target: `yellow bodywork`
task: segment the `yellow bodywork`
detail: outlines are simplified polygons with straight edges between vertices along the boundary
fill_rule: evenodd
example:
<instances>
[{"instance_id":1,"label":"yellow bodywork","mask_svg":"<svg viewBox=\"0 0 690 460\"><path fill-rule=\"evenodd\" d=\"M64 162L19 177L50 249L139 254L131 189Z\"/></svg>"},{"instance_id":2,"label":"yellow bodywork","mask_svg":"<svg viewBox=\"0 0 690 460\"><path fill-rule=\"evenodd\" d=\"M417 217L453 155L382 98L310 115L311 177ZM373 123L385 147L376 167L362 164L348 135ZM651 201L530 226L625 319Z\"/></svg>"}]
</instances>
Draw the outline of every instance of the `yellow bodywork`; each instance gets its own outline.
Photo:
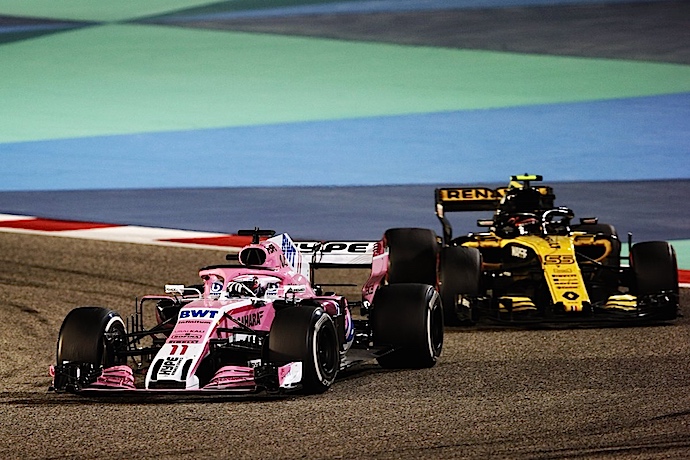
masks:
<instances>
[{"instance_id":1,"label":"yellow bodywork","mask_svg":"<svg viewBox=\"0 0 690 460\"><path fill-rule=\"evenodd\" d=\"M462 246L481 248L504 248L510 245L513 258L522 258L521 248L531 249L538 257L550 292L553 304L561 304L565 312L580 312L590 307L590 300L575 253L575 248L580 245L597 246L602 246L602 255L595 261L600 261L606 258L612 251L611 243L605 239L598 239L591 235L575 234L570 236L552 235L545 236L527 235L507 239L499 238L493 235L478 235L474 241L465 242ZM485 264L484 269L495 270L510 270L501 263ZM524 249L524 258L529 253Z\"/></svg>"}]
</instances>

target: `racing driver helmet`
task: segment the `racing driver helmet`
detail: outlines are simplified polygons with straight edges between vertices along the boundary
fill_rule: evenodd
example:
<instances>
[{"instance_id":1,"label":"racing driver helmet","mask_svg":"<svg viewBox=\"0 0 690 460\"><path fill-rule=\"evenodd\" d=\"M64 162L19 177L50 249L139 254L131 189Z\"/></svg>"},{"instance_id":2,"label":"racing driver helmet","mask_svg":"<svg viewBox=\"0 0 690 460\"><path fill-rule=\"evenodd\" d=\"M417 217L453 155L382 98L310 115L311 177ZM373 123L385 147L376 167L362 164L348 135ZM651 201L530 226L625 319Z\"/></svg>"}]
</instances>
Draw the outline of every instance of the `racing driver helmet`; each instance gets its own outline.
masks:
<instances>
[{"instance_id":1,"label":"racing driver helmet","mask_svg":"<svg viewBox=\"0 0 690 460\"><path fill-rule=\"evenodd\" d=\"M536 188L530 187L528 188L517 188L508 190L508 191L501 201L498 208L498 213L502 214L535 213L552 208L549 204L545 203L544 195Z\"/></svg>"}]
</instances>

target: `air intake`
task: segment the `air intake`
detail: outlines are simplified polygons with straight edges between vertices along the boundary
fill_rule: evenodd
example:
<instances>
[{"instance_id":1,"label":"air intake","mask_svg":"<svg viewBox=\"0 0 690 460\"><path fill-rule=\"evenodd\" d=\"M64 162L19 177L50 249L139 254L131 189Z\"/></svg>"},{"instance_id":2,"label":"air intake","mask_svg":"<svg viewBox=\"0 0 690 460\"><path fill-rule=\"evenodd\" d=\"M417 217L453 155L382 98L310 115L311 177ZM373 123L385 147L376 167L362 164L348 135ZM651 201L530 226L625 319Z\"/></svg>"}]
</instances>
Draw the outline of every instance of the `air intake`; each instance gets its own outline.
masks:
<instances>
[{"instance_id":1,"label":"air intake","mask_svg":"<svg viewBox=\"0 0 690 460\"><path fill-rule=\"evenodd\" d=\"M256 247L250 247L242 250L239 256L240 263L246 266L262 266L265 262L267 257L266 253L263 249Z\"/></svg>"}]
</instances>

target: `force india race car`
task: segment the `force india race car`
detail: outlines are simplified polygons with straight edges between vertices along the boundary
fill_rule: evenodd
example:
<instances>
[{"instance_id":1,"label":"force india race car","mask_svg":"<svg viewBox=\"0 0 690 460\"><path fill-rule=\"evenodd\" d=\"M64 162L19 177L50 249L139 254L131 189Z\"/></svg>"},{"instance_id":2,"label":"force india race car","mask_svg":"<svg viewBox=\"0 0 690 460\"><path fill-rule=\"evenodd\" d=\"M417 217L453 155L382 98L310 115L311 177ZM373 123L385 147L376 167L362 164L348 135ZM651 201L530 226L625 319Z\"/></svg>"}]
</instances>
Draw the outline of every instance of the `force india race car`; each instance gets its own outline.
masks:
<instances>
[{"instance_id":1,"label":"force india race car","mask_svg":"<svg viewBox=\"0 0 690 460\"><path fill-rule=\"evenodd\" d=\"M51 367L53 382L51 389L58 392L197 391L201 393L218 392L288 392L320 393L329 388L339 371L359 362L374 359L384 368L425 368L433 366L441 352L443 340L443 314L439 296L433 285L398 282L389 273L389 253L403 250L386 246L385 242L327 243L301 243L299 248L286 233L274 236L274 231L256 230L239 232L252 237L252 242L229 260L237 259L239 263L202 268L199 273L203 286L166 285L166 295L147 295L137 301L135 314L125 321L117 312L101 307L74 308L65 318L58 335L56 365ZM370 277L362 289L362 300L349 303L345 297L326 292L311 282L315 269L330 267L366 267L371 269ZM146 314L155 317L155 326L144 327ZM359 318L353 318L353 307L359 307Z\"/></svg>"},{"instance_id":2,"label":"force india race car","mask_svg":"<svg viewBox=\"0 0 690 460\"><path fill-rule=\"evenodd\" d=\"M530 185L542 180L541 176L512 176L509 187L494 189L479 187L436 188L436 213L443 226L442 246L436 244L436 235L430 230L416 229L406 236L408 246L416 244L420 270L416 279L429 279L433 274L433 262L438 259L438 286L442 299L446 325L472 324L481 318L511 322L589 322L598 319L614 322L630 320L644 322L673 320L677 317L679 288L675 251L669 243L661 241L632 243L630 235L627 242L629 256L621 257L621 243L613 225L599 223L596 218L580 218L579 223L573 224L574 213L570 208L553 206L555 197L551 187ZM454 237L446 213L457 211L488 211L494 211L493 218L478 221L478 226L487 227L488 231Z\"/></svg>"}]
</instances>

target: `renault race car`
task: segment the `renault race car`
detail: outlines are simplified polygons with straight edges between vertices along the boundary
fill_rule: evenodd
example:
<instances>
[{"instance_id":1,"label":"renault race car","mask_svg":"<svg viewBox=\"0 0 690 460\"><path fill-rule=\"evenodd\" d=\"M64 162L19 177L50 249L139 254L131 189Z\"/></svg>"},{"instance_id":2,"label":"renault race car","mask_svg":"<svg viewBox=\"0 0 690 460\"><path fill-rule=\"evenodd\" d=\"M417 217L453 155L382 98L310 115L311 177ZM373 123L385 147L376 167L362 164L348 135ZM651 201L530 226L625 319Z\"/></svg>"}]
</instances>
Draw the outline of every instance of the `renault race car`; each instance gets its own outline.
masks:
<instances>
[{"instance_id":1,"label":"renault race car","mask_svg":"<svg viewBox=\"0 0 690 460\"><path fill-rule=\"evenodd\" d=\"M573 223L574 213L570 208L554 206L555 197L551 187L531 184L542 180L541 175L512 176L509 186L496 189L481 187L452 187L435 189L436 213L443 226L442 244L438 245L433 231L418 229L406 236L405 246L417 245L417 258L424 261L416 272L411 269L407 279L429 279L433 274L432 261L437 260L437 283L442 299L446 325L472 324L482 318L513 323L587 321L668 321L677 317L679 288L675 251L669 243L660 241L634 243L628 238L628 256L621 257L621 243L613 225L599 223L596 218L581 218L578 223ZM489 230L455 237L446 213L457 211L493 211L492 218L478 221L478 225Z\"/></svg>"},{"instance_id":2,"label":"renault race car","mask_svg":"<svg viewBox=\"0 0 690 460\"><path fill-rule=\"evenodd\" d=\"M443 315L439 295L432 285L416 283L396 283L388 278L390 249L383 240L378 242L296 243L286 234L275 235L273 231L255 229L238 233L252 236L252 242L232 258L236 263L201 268L199 274L203 284L195 286L167 285L165 295L147 295L137 301L135 313L125 321L116 311L101 307L83 307L72 310L64 319L57 340L56 364L51 366L52 390L87 393L143 392L290 392L319 393L329 389L339 371L359 362L374 359L384 368L424 368L433 366L441 352L443 340ZM362 291L362 301L348 302L345 297L327 292L311 281L315 268L368 267L372 272ZM152 328L144 325L146 316L156 316ZM360 310L357 318L352 314L355 307Z\"/></svg>"}]
</instances>

